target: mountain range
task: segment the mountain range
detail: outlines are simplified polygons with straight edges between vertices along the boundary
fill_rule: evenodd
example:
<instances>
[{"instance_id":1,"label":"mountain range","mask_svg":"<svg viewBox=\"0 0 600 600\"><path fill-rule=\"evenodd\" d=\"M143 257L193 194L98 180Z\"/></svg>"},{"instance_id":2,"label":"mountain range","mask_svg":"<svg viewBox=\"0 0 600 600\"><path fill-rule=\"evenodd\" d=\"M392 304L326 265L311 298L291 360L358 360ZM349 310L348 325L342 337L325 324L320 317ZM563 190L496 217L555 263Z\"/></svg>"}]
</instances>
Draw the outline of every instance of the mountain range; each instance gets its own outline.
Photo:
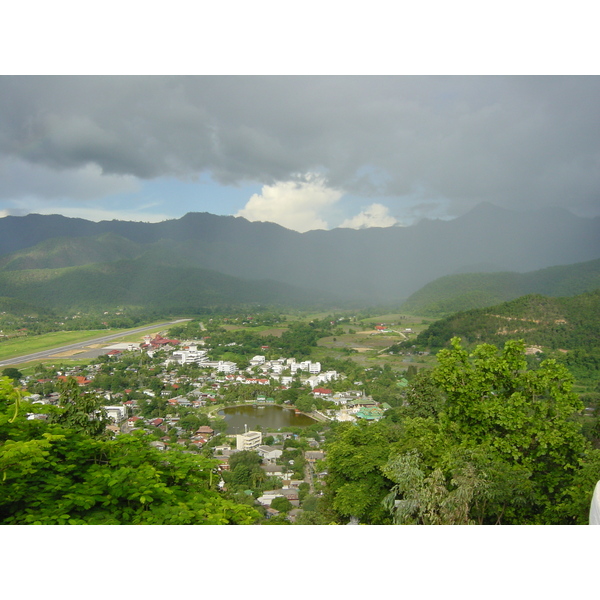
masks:
<instances>
[{"instance_id":1,"label":"mountain range","mask_svg":"<svg viewBox=\"0 0 600 600\"><path fill-rule=\"evenodd\" d=\"M8 216L0 219L0 295L53 306L63 302L105 301L160 304L162 297L171 307L207 303L288 303L341 302L370 305L402 301L437 278L464 273L510 271L518 273L600 259L600 218L582 218L560 208L518 212L483 203L461 217L449 221L425 219L409 227L319 230L299 233L271 223L249 221L241 217L194 213L159 223L116 221L95 222L55 215Z\"/></svg>"}]
</instances>

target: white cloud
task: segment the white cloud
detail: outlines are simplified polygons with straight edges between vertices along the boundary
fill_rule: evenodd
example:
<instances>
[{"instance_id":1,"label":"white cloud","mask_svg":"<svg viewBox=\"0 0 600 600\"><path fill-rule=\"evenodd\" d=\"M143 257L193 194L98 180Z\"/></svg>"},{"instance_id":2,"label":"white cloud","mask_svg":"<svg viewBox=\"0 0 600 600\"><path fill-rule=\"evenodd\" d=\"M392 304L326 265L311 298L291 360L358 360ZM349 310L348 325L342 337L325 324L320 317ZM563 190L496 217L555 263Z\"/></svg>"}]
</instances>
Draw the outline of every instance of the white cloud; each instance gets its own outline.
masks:
<instances>
[{"instance_id":1,"label":"white cloud","mask_svg":"<svg viewBox=\"0 0 600 600\"><path fill-rule=\"evenodd\" d=\"M287 181L263 186L260 194L255 194L250 198L245 207L236 214L251 221L266 221L276 223L290 229L301 232L317 229L328 229L328 223L322 219L321 213L337 202L342 197L342 192L327 186L325 180L318 175L308 174L303 181Z\"/></svg>"},{"instance_id":2,"label":"white cloud","mask_svg":"<svg viewBox=\"0 0 600 600\"><path fill-rule=\"evenodd\" d=\"M353 217L342 222L338 227L346 228L360 229L374 227L389 227L398 223L396 218L389 214L389 209L385 206L378 203L374 203L358 214Z\"/></svg>"}]
</instances>

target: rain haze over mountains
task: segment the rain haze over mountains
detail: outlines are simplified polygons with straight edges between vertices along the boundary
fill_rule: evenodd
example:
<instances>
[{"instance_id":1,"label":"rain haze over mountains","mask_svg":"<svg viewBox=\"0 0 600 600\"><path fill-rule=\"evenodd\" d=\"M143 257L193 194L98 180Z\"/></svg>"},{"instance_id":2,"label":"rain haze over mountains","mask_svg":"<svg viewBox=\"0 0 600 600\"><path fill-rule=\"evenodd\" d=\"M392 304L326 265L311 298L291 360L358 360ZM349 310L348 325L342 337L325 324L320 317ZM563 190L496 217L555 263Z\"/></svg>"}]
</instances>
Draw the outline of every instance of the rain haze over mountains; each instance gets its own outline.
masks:
<instances>
[{"instance_id":1,"label":"rain haze over mountains","mask_svg":"<svg viewBox=\"0 0 600 600\"><path fill-rule=\"evenodd\" d=\"M364 301L391 301L404 298L437 277L462 272L513 270L521 272L599 258L600 206L600 79L593 76L92 76L20 77L4 76L0 78L0 204L1 252L8 254L60 236L77 237L111 233L142 245L114 258L133 259L161 241L154 255L178 265L199 267L246 279L267 279ZM80 220L32 220L29 214L59 215ZM55 266L73 266L73 259L63 258ZM90 262L107 261L105 255Z\"/></svg>"}]
</instances>

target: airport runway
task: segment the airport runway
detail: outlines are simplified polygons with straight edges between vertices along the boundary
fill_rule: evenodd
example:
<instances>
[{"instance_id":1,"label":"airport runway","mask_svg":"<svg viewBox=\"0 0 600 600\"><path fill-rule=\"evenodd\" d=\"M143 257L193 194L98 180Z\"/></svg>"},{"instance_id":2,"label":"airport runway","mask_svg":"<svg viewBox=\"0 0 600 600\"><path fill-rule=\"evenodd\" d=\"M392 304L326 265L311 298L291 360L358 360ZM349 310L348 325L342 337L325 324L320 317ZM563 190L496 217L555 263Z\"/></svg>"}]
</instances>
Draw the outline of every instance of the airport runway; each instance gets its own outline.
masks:
<instances>
[{"instance_id":1,"label":"airport runway","mask_svg":"<svg viewBox=\"0 0 600 600\"><path fill-rule=\"evenodd\" d=\"M89 348L89 352L75 354L76 358L91 358L107 352L105 350L91 347L98 344L107 345L112 341L134 334L141 333L161 327L166 327L189 320L191 319L180 319L174 321L137 328L128 331L107 335L81 342L53 348L51 349L0 361L0 367L16 365L38 360L50 358L57 354L61 354L75 350ZM58 359L66 357L55 357Z\"/></svg>"}]
</instances>

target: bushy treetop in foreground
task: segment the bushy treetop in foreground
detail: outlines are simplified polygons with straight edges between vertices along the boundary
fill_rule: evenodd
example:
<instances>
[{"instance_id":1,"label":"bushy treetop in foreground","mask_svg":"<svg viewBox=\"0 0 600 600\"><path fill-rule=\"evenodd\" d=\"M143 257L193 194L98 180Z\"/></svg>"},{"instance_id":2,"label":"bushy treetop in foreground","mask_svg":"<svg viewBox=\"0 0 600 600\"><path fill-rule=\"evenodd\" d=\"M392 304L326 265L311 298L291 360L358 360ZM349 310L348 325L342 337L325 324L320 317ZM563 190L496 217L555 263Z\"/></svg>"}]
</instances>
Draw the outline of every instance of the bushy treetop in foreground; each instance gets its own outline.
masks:
<instances>
[{"instance_id":1,"label":"bushy treetop in foreground","mask_svg":"<svg viewBox=\"0 0 600 600\"><path fill-rule=\"evenodd\" d=\"M217 490L216 462L198 455L175 451L160 451L150 446L143 432L108 439L94 428L90 429L81 417L86 407L72 389L69 408L52 416L52 421L26 417L46 408L24 402L20 391L12 386L8 378L1 378L0 386L0 524L251 524L260 517L254 509L223 498ZM93 411L86 416L87 423L93 423L96 415Z\"/></svg>"}]
</instances>

